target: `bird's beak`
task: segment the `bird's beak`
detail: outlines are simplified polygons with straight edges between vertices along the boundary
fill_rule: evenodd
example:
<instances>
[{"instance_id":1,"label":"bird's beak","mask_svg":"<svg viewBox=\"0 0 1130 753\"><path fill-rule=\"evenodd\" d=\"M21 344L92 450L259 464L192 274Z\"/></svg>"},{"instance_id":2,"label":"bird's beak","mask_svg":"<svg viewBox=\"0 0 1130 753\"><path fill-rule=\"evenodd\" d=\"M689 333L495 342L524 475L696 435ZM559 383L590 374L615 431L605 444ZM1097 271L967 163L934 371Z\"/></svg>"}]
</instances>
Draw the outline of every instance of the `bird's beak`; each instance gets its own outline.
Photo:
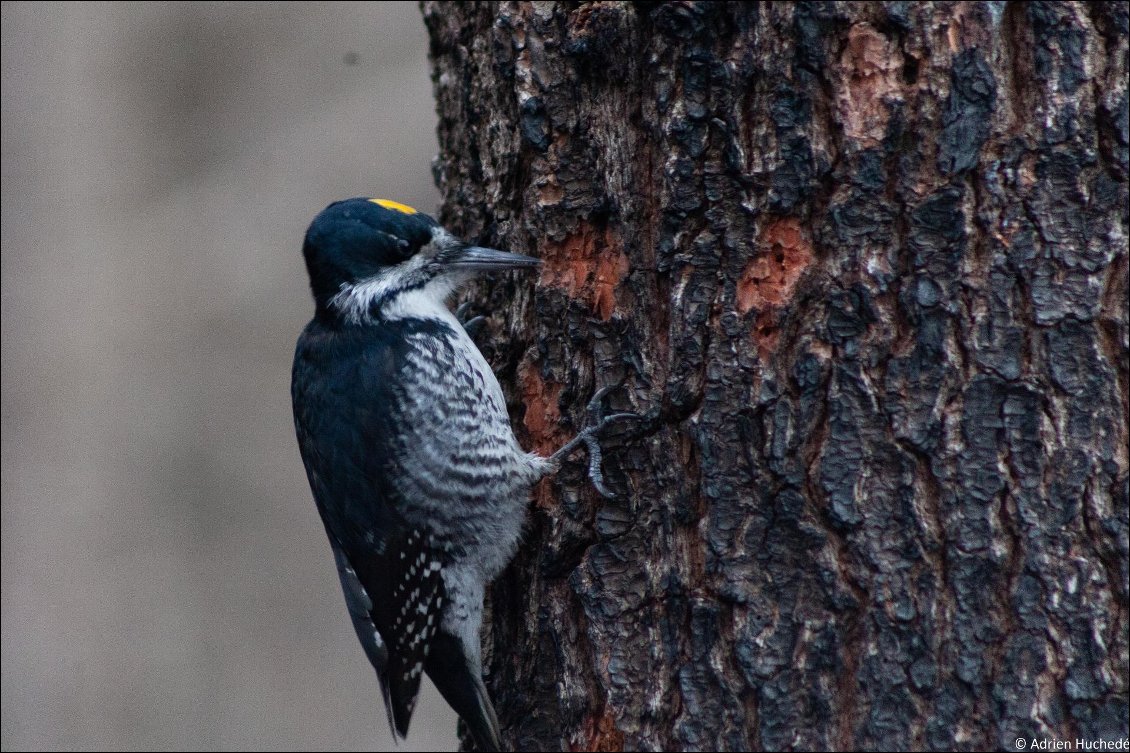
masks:
<instances>
[{"instance_id":1,"label":"bird's beak","mask_svg":"<svg viewBox=\"0 0 1130 753\"><path fill-rule=\"evenodd\" d=\"M525 255L476 246L467 246L462 249L447 262L448 267L463 271L500 271L512 269L529 269L536 268L541 265L541 260Z\"/></svg>"}]
</instances>

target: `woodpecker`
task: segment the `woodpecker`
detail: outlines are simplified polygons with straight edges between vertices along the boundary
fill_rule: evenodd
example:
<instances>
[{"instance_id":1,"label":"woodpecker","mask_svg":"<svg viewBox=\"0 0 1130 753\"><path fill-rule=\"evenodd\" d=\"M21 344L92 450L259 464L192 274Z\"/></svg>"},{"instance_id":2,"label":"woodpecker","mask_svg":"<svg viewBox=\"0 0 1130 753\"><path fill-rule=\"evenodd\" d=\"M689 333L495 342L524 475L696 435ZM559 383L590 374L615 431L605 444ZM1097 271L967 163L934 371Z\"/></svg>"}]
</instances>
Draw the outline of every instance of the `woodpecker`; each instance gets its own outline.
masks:
<instances>
[{"instance_id":1,"label":"woodpecker","mask_svg":"<svg viewBox=\"0 0 1130 753\"><path fill-rule=\"evenodd\" d=\"M297 438L315 501L328 536L354 629L376 672L394 738L406 736L424 671L466 724L480 750L500 749L498 720L483 682L479 636L485 588L513 557L521 536L530 488L583 442L590 452L590 477L603 495L597 434L609 423L634 414L603 416L549 458L523 451L511 428L501 388L491 368L445 301L460 284L483 272L537 269L537 258L463 243L427 215L401 203L380 199L355 198L331 204L314 219L306 234L303 250L316 312L298 339L292 374L292 399Z\"/></svg>"}]
</instances>

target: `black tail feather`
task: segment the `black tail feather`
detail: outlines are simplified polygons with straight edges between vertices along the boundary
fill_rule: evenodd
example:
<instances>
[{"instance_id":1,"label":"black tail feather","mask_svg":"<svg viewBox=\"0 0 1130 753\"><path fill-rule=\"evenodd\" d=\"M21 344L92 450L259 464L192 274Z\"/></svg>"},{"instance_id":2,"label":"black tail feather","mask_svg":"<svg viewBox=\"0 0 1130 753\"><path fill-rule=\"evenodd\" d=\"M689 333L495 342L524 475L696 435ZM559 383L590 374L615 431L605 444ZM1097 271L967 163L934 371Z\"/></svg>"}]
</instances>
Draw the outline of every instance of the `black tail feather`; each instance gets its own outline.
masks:
<instances>
[{"instance_id":1,"label":"black tail feather","mask_svg":"<svg viewBox=\"0 0 1130 753\"><path fill-rule=\"evenodd\" d=\"M426 665L427 672L444 698L463 720L475 741L477 749L484 752L501 750L500 730L495 712L482 679L480 667L471 667L459 640L441 630L434 635Z\"/></svg>"},{"instance_id":2,"label":"black tail feather","mask_svg":"<svg viewBox=\"0 0 1130 753\"><path fill-rule=\"evenodd\" d=\"M405 733L399 732L390 688L389 684L383 674L378 673L378 678L384 704L391 733L395 741L404 737Z\"/></svg>"}]
</instances>

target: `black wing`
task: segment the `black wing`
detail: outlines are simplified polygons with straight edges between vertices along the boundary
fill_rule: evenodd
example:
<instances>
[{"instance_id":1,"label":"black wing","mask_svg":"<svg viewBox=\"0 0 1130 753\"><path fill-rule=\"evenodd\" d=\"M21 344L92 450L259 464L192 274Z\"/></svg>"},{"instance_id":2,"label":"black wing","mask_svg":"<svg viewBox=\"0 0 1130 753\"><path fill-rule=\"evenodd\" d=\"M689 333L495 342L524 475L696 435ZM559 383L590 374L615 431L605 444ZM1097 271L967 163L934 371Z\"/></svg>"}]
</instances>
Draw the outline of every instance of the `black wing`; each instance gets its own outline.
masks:
<instances>
[{"instance_id":1,"label":"black wing","mask_svg":"<svg viewBox=\"0 0 1130 753\"><path fill-rule=\"evenodd\" d=\"M351 559L337 545L333 545L339 573L355 630L378 675L391 729L397 736L406 736L418 694L420 681L439 622L444 600L441 566L431 555L433 551L425 534L416 531L388 546L384 555L361 554ZM389 566L389 557L394 561L399 560L402 571ZM387 578L390 572L400 572L400 578ZM365 583L374 584L373 596Z\"/></svg>"},{"instance_id":2,"label":"black wing","mask_svg":"<svg viewBox=\"0 0 1130 753\"><path fill-rule=\"evenodd\" d=\"M386 472L396 444L395 407L403 397L397 394L396 370L404 357L402 339L375 327L336 329L314 321L304 331L296 350L292 386L297 437L315 499L329 536L355 631L378 675L393 735L406 735L432 641L440 621L445 597L441 572L445 557L426 531L409 526L400 513L398 491Z\"/></svg>"}]
</instances>

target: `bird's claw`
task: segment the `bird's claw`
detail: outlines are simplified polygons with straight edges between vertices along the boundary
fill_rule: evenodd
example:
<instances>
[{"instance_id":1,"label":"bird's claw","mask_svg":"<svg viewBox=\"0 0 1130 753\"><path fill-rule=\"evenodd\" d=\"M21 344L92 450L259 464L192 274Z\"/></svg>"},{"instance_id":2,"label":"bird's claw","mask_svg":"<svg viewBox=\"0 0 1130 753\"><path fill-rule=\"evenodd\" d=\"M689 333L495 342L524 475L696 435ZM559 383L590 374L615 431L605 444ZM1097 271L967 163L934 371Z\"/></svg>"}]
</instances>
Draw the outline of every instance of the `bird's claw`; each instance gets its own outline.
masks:
<instances>
[{"instance_id":1,"label":"bird's claw","mask_svg":"<svg viewBox=\"0 0 1130 753\"><path fill-rule=\"evenodd\" d=\"M550 460L554 465L558 465L581 444L585 444L589 457L588 475L594 487L603 498L615 498L615 494L605 486L601 467L602 459L602 449L598 440L599 434L610 425L628 419L642 419L638 414L625 412L604 416L603 398L620 385L607 385L598 390L585 408L592 425L583 430L575 437L551 456Z\"/></svg>"},{"instance_id":2,"label":"bird's claw","mask_svg":"<svg viewBox=\"0 0 1130 753\"><path fill-rule=\"evenodd\" d=\"M481 330L486 320L485 316L476 316L467 318L472 306L472 301L466 301L459 305L454 313L456 318L462 325L468 336L474 339Z\"/></svg>"}]
</instances>

